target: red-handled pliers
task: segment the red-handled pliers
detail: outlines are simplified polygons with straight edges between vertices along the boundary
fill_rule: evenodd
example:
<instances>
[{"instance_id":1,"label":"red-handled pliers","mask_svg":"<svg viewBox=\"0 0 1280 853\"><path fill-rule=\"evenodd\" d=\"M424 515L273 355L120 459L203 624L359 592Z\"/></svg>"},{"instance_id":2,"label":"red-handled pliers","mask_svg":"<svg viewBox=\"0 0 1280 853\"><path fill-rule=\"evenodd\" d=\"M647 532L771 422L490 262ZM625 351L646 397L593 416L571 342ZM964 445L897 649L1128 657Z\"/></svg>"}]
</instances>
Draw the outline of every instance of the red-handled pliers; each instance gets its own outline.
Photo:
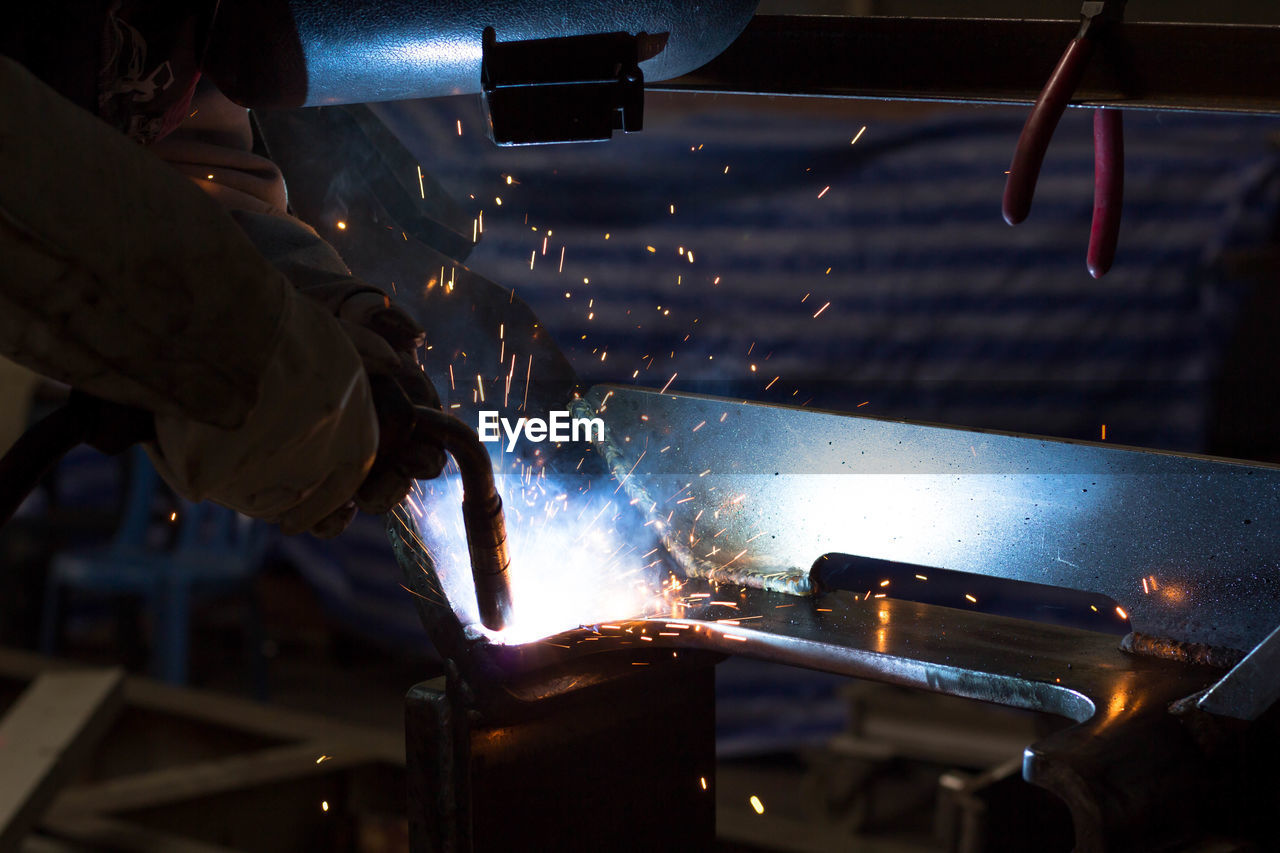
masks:
<instances>
[{"instance_id":1,"label":"red-handled pliers","mask_svg":"<svg viewBox=\"0 0 1280 853\"><path fill-rule=\"evenodd\" d=\"M1121 21L1125 0L1083 2L1081 28L1067 48L1035 103L1021 132L1008 175L1003 201L1003 216L1010 225L1020 224L1029 213L1037 180L1049 142L1069 100L1077 88L1102 31ZM1094 117L1095 180L1093 215L1087 261L1089 272L1095 278L1101 277L1111 266L1117 246L1123 194L1123 142L1121 110L1098 108Z\"/></svg>"}]
</instances>

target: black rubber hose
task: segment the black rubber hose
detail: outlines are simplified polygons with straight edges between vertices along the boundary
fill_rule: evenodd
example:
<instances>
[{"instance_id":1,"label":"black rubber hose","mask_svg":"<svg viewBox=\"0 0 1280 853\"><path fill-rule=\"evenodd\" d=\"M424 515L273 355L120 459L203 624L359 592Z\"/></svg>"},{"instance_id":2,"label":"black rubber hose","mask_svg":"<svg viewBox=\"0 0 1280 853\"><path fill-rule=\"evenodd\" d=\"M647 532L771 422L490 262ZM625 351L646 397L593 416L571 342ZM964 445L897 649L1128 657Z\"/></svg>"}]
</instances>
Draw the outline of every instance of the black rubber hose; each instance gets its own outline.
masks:
<instances>
[{"instance_id":1,"label":"black rubber hose","mask_svg":"<svg viewBox=\"0 0 1280 853\"><path fill-rule=\"evenodd\" d=\"M6 524L31 492L67 452L88 438L92 423L76 399L72 399L27 429L0 460L0 526Z\"/></svg>"}]
</instances>

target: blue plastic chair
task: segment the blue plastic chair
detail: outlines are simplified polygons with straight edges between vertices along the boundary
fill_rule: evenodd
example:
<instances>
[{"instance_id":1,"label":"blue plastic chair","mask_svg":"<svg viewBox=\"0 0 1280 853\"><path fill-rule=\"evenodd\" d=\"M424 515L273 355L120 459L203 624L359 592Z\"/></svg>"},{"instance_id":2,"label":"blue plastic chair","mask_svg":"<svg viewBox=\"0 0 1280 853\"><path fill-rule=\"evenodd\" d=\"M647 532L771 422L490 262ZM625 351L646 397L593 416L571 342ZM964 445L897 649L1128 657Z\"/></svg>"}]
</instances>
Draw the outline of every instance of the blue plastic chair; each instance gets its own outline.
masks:
<instances>
[{"instance_id":1,"label":"blue plastic chair","mask_svg":"<svg viewBox=\"0 0 1280 853\"><path fill-rule=\"evenodd\" d=\"M151 666L154 677L178 686L188 682L189 618L192 595L251 591L253 577L261 564L266 545L266 525L211 503L179 502L176 537L155 519L159 477L142 449L131 449L130 478L121 525L110 543L101 547L65 552L54 557L47 577L41 629L41 649L48 655L57 651L64 593L71 590L109 595L132 594L141 597L153 621ZM251 595L247 630L253 694L263 699L266 693L265 663L262 657L262 632L256 602Z\"/></svg>"}]
</instances>

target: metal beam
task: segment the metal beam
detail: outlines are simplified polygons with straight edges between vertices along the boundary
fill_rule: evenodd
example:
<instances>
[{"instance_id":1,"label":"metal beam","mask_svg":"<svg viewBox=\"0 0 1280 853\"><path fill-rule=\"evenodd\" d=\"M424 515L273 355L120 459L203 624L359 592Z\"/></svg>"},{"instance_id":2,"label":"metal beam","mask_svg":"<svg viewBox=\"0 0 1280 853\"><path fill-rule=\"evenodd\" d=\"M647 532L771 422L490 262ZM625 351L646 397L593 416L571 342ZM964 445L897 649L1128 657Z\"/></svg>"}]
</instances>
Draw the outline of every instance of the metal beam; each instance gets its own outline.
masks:
<instances>
[{"instance_id":1,"label":"metal beam","mask_svg":"<svg viewBox=\"0 0 1280 853\"><path fill-rule=\"evenodd\" d=\"M49 834L75 843L74 850L94 849L98 850L131 851L138 853L227 853L239 853L233 848L212 844L114 818L85 813L50 817L42 822L42 828Z\"/></svg>"},{"instance_id":2,"label":"metal beam","mask_svg":"<svg viewBox=\"0 0 1280 853\"><path fill-rule=\"evenodd\" d=\"M0 722L0 851L13 850L36 822L45 809L114 721L123 704L123 673L117 669L82 672L57 672L41 675L21 696Z\"/></svg>"},{"instance_id":3,"label":"metal beam","mask_svg":"<svg viewBox=\"0 0 1280 853\"><path fill-rule=\"evenodd\" d=\"M328 741L311 741L259 750L245 754L157 769L75 787L61 795L50 813L54 817L91 813L108 814L155 808L269 785L320 776L375 763L378 759L363 750L359 741L335 739ZM331 756L322 763L317 760L320 756Z\"/></svg>"},{"instance_id":4,"label":"metal beam","mask_svg":"<svg viewBox=\"0 0 1280 853\"><path fill-rule=\"evenodd\" d=\"M998 19L791 16L756 16L742 35L714 60L688 75L647 86L648 90L990 103L1032 103L1079 25L1078 21ZM1103 105L1150 109L1280 114L1280 27L1260 25L1125 23L1094 57L1076 94L1075 106Z\"/></svg>"}]
</instances>

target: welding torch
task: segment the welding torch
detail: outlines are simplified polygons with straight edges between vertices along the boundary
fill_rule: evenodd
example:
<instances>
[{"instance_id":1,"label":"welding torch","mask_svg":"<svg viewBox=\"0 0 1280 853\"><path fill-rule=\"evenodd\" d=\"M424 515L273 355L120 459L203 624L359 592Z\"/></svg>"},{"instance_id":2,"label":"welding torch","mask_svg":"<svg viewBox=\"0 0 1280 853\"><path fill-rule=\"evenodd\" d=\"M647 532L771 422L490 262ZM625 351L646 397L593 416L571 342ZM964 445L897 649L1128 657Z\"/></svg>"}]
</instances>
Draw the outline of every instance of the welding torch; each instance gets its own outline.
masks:
<instances>
[{"instance_id":1,"label":"welding torch","mask_svg":"<svg viewBox=\"0 0 1280 853\"><path fill-rule=\"evenodd\" d=\"M493 630L501 630L509 623L511 599L506 528L501 499L497 491L490 456L475 431L460 419L436 409L424 406L414 406L415 425L414 434L439 445L450 454L459 470L463 487L462 512L480 617L483 624Z\"/></svg>"}]
</instances>

